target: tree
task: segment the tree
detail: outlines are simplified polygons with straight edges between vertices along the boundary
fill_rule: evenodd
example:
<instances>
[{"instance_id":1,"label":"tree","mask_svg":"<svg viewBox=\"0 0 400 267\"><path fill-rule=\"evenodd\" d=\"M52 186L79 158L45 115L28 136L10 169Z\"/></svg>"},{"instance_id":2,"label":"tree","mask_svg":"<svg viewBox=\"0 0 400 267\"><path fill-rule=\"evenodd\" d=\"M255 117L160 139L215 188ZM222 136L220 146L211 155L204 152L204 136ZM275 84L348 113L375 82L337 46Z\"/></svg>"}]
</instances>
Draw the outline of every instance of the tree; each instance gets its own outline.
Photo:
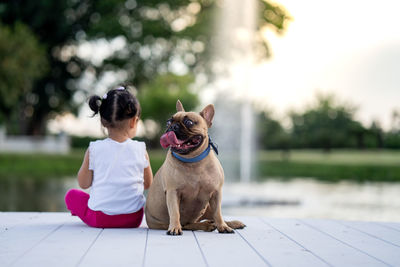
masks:
<instances>
[{"instance_id":1,"label":"tree","mask_svg":"<svg viewBox=\"0 0 400 267\"><path fill-rule=\"evenodd\" d=\"M270 112L264 112L258 115L257 123L257 127L258 135L261 145L262 149L290 149L290 137L288 133L284 129L279 121L273 118Z\"/></svg>"},{"instance_id":2,"label":"tree","mask_svg":"<svg viewBox=\"0 0 400 267\"><path fill-rule=\"evenodd\" d=\"M176 112L176 102L178 98L181 101L185 109L189 111L194 109L198 106L199 102L197 94L189 89L194 80L194 77L190 75L180 76L169 73L157 77L153 80L142 87L138 94L138 98L142 108L142 118L146 124L150 120L154 122L152 133L145 135L155 144L157 144L167 120Z\"/></svg>"},{"instance_id":3,"label":"tree","mask_svg":"<svg viewBox=\"0 0 400 267\"><path fill-rule=\"evenodd\" d=\"M46 50L50 70L44 77L33 84L31 94L38 101L29 104L24 98L20 99L21 105L31 104L33 112L24 118L28 126L22 130L30 134L42 134L45 130L45 122L52 114L68 111L76 112L81 103L74 101L74 97L78 91L89 94L97 84L90 85L86 88L80 88L79 81L87 75L92 75L94 80L101 80L107 74L120 74L124 82L135 84L139 89L157 75L173 71L174 63L179 62L195 73L207 71L207 50L211 39L213 18L217 6L214 0L171 0L167 1L153 0L140 1L132 0L85 0L81 1L71 0L45 1L15 0L0 4L0 15L2 23L12 26L19 21L30 27ZM268 1L260 1L262 15L259 21L259 28L272 24L277 31L283 30L288 17L283 8ZM102 40L106 43L116 39L121 40L122 45L115 49L108 49L109 53L103 57L85 57L78 52L82 44L96 45Z\"/></svg>"},{"instance_id":4,"label":"tree","mask_svg":"<svg viewBox=\"0 0 400 267\"><path fill-rule=\"evenodd\" d=\"M16 23L12 28L4 25L0 23L0 123L6 123L11 115L13 108L18 107L18 111L26 114L32 112L31 106L20 107L19 101L23 96L29 104L38 100L29 93L34 81L44 75L48 69L48 63L45 54L45 49L40 44L29 28L20 23ZM12 129L14 127L7 125Z\"/></svg>"},{"instance_id":5,"label":"tree","mask_svg":"<svg viewBox=\"0 0 400 267\"><path fill-rule=\"evenodd\" d=\"M355 147L361 142L357 139L361 137L357 133L364 131L363 125L353 119L355 110L352 106L344 104L338 103L333 95L325 95L319 94L317 97L317 103L301 113L292 112L290 116L292 123L292 128L291 132L293 144L295 147L302 148L322 148L329 151L331 148L350 147Z\"/></svg>"}]
</instances>

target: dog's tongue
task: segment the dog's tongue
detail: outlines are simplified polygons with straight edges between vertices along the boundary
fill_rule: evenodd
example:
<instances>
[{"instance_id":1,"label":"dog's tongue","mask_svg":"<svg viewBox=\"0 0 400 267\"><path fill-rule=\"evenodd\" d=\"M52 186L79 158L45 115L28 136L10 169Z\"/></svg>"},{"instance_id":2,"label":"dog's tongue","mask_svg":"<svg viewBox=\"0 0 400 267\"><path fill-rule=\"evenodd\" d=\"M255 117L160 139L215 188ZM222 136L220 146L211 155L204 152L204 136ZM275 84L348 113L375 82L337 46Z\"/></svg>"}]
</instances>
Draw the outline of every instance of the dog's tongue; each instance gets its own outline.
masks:
<instances>
[{"instance_id":1,"label":"dog's tongue","mask_svg":"<svg viewBox=\"0 0 400 267\"><path fill-rule=\"evenodd\" d=\"M174 147L175 146L180 145L185 142L184 141L178 140L174 132L173 131L169 131L162 135L160 139L160 143L163 148L167 148L170 146Z\"/></svg>"}]
</instances>

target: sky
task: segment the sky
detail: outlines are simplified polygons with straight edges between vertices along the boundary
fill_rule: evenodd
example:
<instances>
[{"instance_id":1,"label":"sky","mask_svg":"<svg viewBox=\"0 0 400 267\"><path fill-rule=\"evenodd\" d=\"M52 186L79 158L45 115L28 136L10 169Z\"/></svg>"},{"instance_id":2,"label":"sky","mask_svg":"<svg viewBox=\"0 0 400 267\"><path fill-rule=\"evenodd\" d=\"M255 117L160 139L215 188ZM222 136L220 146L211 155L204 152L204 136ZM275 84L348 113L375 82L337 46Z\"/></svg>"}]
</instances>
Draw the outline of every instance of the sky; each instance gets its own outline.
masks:
<instances>
[{"instance_id":1,"label":"sky","mask_svg":"<svg viewBox=\"0 0 400 267\"><path fill-rule=\"evenodd\" d=\"M392 0L373 1L339 0L331 1L309 0L281 0L275 2L284 6L293 19L288 25L286 33L282 36L278 36L271 31L267 32L266 36L272 48L273 57L257 68L255 77L259 77L258 87L254 89L254 94L265 100L268 106L282 117L291 107L300 110L311 103L315 97L316 92L329 92L337 96L340 101L352 104L359 108L355 117L360 120L368 127L372 120L379 120L384 128L389 129L391 115L394 109L400 110L400 17L397 13L400 9L400 1Z\"/></svg>"},{"instance_id":2,"label":"sky","mask_svg":"<svg viewBox=\"0 0 400 267\"><path fill-rule=\"evenodd\" d=\"M357 107L356 118L362 121L366 127L374 120L378 120L383 128L389 129L393 110L400 110L400 17L397 13L400 9L400 1L395 0L365 1L357 0L280 0L275 2L283 5L292 18L284 35L278 35L271 31L266 31L265 35L270 45L273 57L254 67L252 97L259 100L279 118L283 119L289 110L301 110L312 103L317 92L333 93L342 102L351 104ZM85 106L78 118L68 115L51 122L49 126L51 130L56 132L63 129L73 134L84 135L102 135L99 119L90 118L91 111Z\"/></svg>"}]
</instances>

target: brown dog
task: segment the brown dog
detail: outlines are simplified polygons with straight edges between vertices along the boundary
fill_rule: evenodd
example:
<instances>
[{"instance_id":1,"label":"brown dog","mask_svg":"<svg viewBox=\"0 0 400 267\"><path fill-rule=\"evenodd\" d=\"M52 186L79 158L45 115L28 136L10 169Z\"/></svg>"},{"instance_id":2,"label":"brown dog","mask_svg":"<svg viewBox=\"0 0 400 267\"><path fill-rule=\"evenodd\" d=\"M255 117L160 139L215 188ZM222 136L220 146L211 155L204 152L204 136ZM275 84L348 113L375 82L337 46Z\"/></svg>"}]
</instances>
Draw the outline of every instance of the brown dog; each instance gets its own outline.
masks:
<instances>
[{"instance_id":1,"label":"brown dog","mask_svg":"<svg viewBox=\"0 0 400 267\"><path fill-rule=\"evenodd\" d=\"M148 193L145 212L147 224L151 229L168 229L167 234L174 235L181 235L183 230L197 230L212 231L216 229L221 233L233 233L233 229L240 229L246 226L242 222L238 221L225 222L222 217L221 208L222 187L224 180L224 173L219 161L214 153L215 147L210 141L208 135L208 130L211 126L214 115L214 105L208 105L199 114L194 112L185 112L181 103L178 99L176 106L177 112L168 120L166 133L161 138L160 142L164 148L170 147L165 161L156 174Z\"/></svg>"}]
</instances>

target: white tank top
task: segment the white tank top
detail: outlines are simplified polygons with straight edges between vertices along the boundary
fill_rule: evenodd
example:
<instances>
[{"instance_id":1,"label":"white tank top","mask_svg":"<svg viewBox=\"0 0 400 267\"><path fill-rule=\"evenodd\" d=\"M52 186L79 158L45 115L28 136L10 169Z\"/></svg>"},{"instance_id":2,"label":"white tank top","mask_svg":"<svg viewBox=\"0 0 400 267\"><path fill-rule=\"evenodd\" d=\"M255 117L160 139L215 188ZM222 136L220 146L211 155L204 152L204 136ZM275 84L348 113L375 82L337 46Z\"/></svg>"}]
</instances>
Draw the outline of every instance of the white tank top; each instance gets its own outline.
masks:
<instances>
[{"instance_id":1,"label":"white tank top","mask_svg":"<svg viewBox=\"0 0 400 267\"><path fill-rule=\"evenodd\" d=\"M108 138L107 139L90 142L89 149L89 170L93 170L93 178L88 205L89 208L96 211L101 211L108 215L112 215L132 213L141 209L145 203L145 198L143 194L144 186L144 169L150 165L145 157L146 149L145 142L140 142L129 139L121 143Z\"/></svg>"}]
</instances>

